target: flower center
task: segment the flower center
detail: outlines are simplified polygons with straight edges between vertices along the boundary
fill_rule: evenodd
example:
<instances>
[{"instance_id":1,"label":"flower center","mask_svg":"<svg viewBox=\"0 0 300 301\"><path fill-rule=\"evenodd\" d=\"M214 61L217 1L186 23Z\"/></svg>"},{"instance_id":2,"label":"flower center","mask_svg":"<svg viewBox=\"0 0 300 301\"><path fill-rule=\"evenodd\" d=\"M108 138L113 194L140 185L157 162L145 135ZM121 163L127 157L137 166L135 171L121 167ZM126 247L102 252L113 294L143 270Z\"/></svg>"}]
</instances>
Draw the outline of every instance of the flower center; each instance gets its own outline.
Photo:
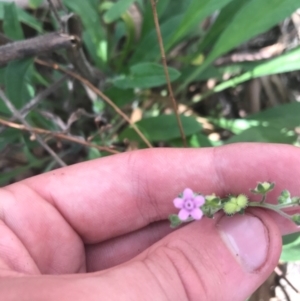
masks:
<instances>
[{"instance_id":1,"label":"flower center","mask_svg":"<svg viewBox=\"0 0 300 301\"><path fill-rule=\"evenodd\" d=\"M194 203L192 199L187 199L186 201L185 199L184 208L189 211L190 211L194 209L195 207Z\"/></svg>"}]
</instances>

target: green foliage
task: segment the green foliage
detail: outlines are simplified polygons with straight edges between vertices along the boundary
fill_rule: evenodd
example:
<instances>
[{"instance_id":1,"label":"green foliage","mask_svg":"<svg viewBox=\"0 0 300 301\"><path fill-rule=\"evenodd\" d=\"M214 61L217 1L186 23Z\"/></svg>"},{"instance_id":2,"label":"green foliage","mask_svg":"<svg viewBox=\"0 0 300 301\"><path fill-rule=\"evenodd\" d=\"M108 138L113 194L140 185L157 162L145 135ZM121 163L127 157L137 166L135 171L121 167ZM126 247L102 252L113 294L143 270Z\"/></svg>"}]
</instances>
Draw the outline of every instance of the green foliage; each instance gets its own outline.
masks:
<instances>
[{"instance_id":1,"label":"green foliage","mask_svg":"<svg viewBox=\"0 0 300 301\"><path fill-rule=\"evenodd\" d=\"M130 6L135 0L120 0L111 6L111 8L104 14L103 18L106 23L111 23L119 19L127 10Z\"/></svg>"},{"instance_id":2,"label":"green foliage","mask_svg":"<svg viewBox=\"0 0 300 301\"><path fill-rule=\"evenodd\" d=\"M165 141L180 137L180 133L176 119L175 115L162 115L154 117L145 118L135 124L143 131L143 132L149 140L154 142ZM198 133L201 129L201 125L192 117L181 116L182 123L185 134L188 136ZM120 139L125 139L125 138L130 140L141 141L140 139L132 128L128 128L120 134Z\"/></svg>"},{"instance_id":3,"label":"green foliage","mask_svg":"<svg viewBox=\"0 0 300 301\"><path fill-rule=\"evenodd\" d=\"M212 47L212 49L202 65L193 72L185 82L185 84L193 80L216 59L233 48L255 36L269 29L277 23L281 21L288 16L299 7L299 2L296 0L288 0L284 1L280 0L256 0L242 1L245 5L241 5L240 0L232 0L236 3L229 3L230 9L225 7L226 15L221 11L219 15L220 21L216 20L217 24L216 28L212 28L212 34L214 38L209 40L215 42L208 46ZM267 18L265 16L270 14L273 17ZM220 31L222 23L224 30ZM235 10L233 5L238 3ZM229 10L234 14L227 14Z\"/></svg>"},{"instance_id":4,"label":"green foliage","mask_svg":"<svg viewBox=\"0 0 300 301\"><path fill-rule=\"evenodd\" d=\"M3 28L4 32L7 36L8 37L14 40L20 40L24 38L24 37L21 26L19 22L18 17L16 6L14 2L4 5L4 9Z\"/></svg>"},{"instance_id":5,"label":"green foliage","mask_svg":"<svg viewBox=\"0 0 300 301\"><path fill-rule=\"evenodd\" d=\"M281 260L287 262L295 261L299 261L300 259L300 251L299 253L300 247L300 233L296 233L288 235L287 235L283 237L283 248L281 256Z\"/></svg>"},{"instance_id":6,"label":"green foliage","mask_svg":"<svg viewBox=\"0 0 300 301\"><path fill-rule=\"evenodd\" d=\"M126 76L122 76L115 79L112 83L117 87L122 89L135 88L150 88L160 86L166 83L166 79L164 71L163 66L153 63L142 63L134 65L130 68L130 73ZM170 79L172 81L176 80L180 75L178 71L173 68L168 68Z\"/></svg>"},{"instance_id":7,"label":"green foliage","mask_svg":"<svg viewBox=\"0 0 300 301\"><path fill-rule=\"evenodd\" d=\"M28 90L28 86L32 69L31 68L33 63L33 59L25 59L27 60L16 61L10 62L6 68L5 77L5 90L7 95L12 102L15 106L15 107L19 108L27 102L31 97Z\"/></svg>"},{"instance_id":8,"label":"green foliage","mask_svg":"<svg viewBox=\"0 0 300 301\"><path fill-rule=\"evenodd\" d=\"M29 26L34 29L38 32L42 32L42 27L41 22L40 22L35 18L24 10L20 8L15 6L15 7L17 14L18 20L23 23ZM8 5L12 6L11 5L13 4L11 4L0 2L0 20L4 20L4 15L5 7ZM10 8L10 10L13 10L15 8ZM17 27L19 26L17 25L16 25Z\"/></svg>"}]
</instances>

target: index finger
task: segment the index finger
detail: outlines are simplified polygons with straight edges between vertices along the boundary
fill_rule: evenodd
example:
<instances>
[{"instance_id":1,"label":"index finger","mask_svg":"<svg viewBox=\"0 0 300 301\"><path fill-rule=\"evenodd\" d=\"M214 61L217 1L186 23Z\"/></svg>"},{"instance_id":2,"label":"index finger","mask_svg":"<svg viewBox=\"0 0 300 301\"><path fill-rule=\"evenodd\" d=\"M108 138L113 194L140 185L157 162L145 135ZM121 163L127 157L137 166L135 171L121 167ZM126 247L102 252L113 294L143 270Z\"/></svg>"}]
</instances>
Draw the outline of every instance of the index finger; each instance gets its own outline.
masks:
<instances>
[{"instance_id":1,"label":"index finger","mask_svg":"<svg viewBox=\"0 0 300 301\"><path fill-rule=\"evenodd\" d=\"M196 149L152 149L121 154L83 163L53 171L24 181L24 183L36 191L46 200L54 205L73 228L88 243L95 243L139 229L152 222L164 219L175 210L172 203L173 198L185 188L189 187L204 194L216 193L223 196L229 193L248 193L249 189L255 187L258 181L266 181L270 180L276 182L276 190L270 194L270 200L282 189L288 188L293 195L300 195L299 179L300 173L300 150L295 147L285 145L265 144L251 144L245 143L216 148ZM293 231L297 229L291 223L285 223L286 231Z\"/></svg>"}]
</instances>

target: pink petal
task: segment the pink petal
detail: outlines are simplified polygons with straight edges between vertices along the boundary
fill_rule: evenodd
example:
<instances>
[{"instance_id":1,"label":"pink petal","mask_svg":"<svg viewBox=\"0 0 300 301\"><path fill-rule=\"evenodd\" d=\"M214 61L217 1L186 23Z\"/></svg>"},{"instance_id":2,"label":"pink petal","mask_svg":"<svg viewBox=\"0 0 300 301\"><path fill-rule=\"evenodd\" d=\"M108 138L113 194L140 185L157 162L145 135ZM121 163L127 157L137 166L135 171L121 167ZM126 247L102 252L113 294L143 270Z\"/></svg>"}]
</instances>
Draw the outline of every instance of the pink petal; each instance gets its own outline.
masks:
<instances>
[{"instance_id":1,"label":"pink petal","mask_svg":"<svg viewBox=\"0 0 300 301\"><path fill-rule=\"evenodd\" d=\"M200 196L196 196L194 199L194 202L197 207L198 207L202 206L205 202L205 198L203 196L199 195Z\"/></svg>"},{"instance_id":2,"label":"pink petal","mask_svg":"<svg viewBox=\"0 0 300 301\"><path fill-rule=\"evenodd\" d=\"M174 206L177 208L181 209L183 207L184 201L183 199L179 198L175 198L173 201Z\"/></svg>"},{"instance_id":3,"label":"pink petal","mask_svg":"<svg viewBox=\"0 0 300 301\"><path fill-rule=\"evenodd\" d=\"M179 212L178 216L181 221L183 221L187 220L189 216L189 212L187 210L183 209L182 208Z\"/></svg>"},{"instance_id":4,"label":"pink petal","mask_svg":"<svg viewBox=\"0 0 300 301\"><path fill-rule=\"evenodd\" d=\"M185 188L187 189L184 189L183 193L183 197L184 199L188 198L192 198L194 197L194 193L193 192L190 188Z\"/></svg>"},{"instance_id":5,"label":"pink petal","mask_svg":"<svg viewBox=\"0 0 300 301\"><path fill-rule=\"evenodd\" d=\"M196 220L200 220L202 218L203 214L203 212L198 208L196 208L190 213L192 217Z\"/></svg>"}]
</instances>

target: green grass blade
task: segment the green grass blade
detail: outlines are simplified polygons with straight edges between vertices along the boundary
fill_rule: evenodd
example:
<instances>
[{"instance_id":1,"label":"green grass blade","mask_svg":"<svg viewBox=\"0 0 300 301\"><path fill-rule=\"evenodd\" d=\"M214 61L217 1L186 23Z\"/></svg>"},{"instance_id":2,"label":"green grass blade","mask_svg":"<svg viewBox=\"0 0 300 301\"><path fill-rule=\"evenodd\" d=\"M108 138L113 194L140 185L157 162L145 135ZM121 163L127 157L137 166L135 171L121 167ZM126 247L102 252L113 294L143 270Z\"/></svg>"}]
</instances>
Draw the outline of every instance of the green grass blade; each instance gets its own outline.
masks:
<instances>
[{"instance_id":1,"label":"green grass blade","mask_svg":"<svg viewBox=\"0 0 300 301\"><path fill-rule=\"evenodd\" d=\"M113 82L115 86L122 89L135 88L150 88L160 86L166 83L166 79L163 66L158 64L152 63L142 63L134 65L130 69L130 74L126 76L115 79ZM180 74L176 69L168 67L168 69L171 82L179 78Z\"/></svg>"},{"instance_id":2,"label":"green grass blade","mask_svg":"<svg viewBox=\"0 0 300 301\"><path fill-rule=\"evenodd\" d=\"M214 11L222 9L225 5L232 0L222 0L224 1L216 0L193 0L188 7L181 21L178 25L176 30L174 30L174 33L170 39L166 44L166 49L170 49L172 46L183 38L206 17L212 14Z\"/></svg>"},{"instance_id":3,"label":"green grass blade","mask_svg":"<svg viewBox=\"0 0 300 301\"><path fill-rule=\"evenodd\" d=\"M25 60L14 61L8 64L6 68L5 77L5 91L8 97L12 102L16 108L21 108L24 104L24 103L30 99L30 96L27 87L29 72L34 69L30 68L33 64L33 59L23 59Z\"/></svg>"},{"instance_id":4,"label":"green grass blade","mask_svg":"<svg viewBox=\"0 0 300 301\"><path fill-rule=\"evenodd\" d=\"M284 1L280 0L250 0L243 5L235 15L231 18L231 22L227 26L214 44L213 49L205 60L203 64L193 72L179 88L178 90L182 90L188 83L192 81L212 63L216 59L230 50L257 35L266 31L279 22L293 13L300 5L298 0L288 0Z\"/></svg>"},{"instance_id":5,"label":"green grass blade","mask_svg":"<svg viewBox=\"0 0 300 301\"><path fill-rule=\"evenodd\" d=\"M135 0L119 0L104 14L103 18L106 23L111 23L117 20L127 11L130 6Z\"/></svg>"},{"instance_id":6,"label":"green grass blade","mask_svg":"<svg viewBox=\"0 0 300 301\"><path fill-rule=\"evenodd\" d=\"M18 17L17 9L15 4L14 2L12 3L8 3L4 5L3 29L6 36L14 40L22 40L24 37L23 33Z\"/></svg>"}]
</instances>

